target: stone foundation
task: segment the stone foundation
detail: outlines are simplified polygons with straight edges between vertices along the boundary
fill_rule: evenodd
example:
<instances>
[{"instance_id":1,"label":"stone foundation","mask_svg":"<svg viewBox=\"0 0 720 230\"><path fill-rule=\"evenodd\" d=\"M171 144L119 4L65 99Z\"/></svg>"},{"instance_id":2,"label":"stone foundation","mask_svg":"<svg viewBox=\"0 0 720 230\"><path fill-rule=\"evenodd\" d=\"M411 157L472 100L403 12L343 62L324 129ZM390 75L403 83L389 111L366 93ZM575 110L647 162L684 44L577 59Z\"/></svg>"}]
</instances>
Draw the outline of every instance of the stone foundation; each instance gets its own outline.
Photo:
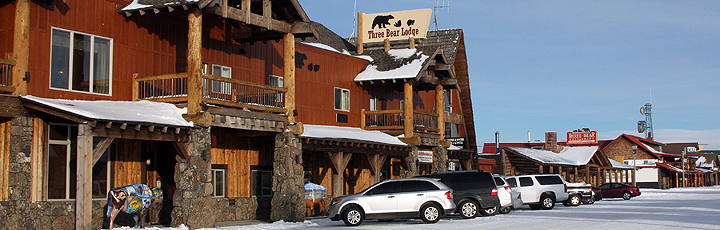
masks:
<instances>
[{"instance_id":1,"label":"stone foundation","mask_svg":"<svg viewBox=\"0 0 720 230\"><path fill-rule=\"evenodd\" d=\"M189 138L189 142L184 144L187 150L187 160L176 155L175 178L177 188L173 196L172 226L176 227L182 224L192 228L204 228L213 227L216 220L217 215L208 215L216 210L217 203L216 199L212 197L213 187L210 176L211 164L211 139L210 128L203 128L199 129L192 129Z\"/></svg>"},{"instance_id":2,"label":"stone foundation","mask_svg":"<svg viewBox=\"0 0 720 230\"><path fill-rule=\"evenodd\" d=\"M440 146L433 148L434 156L432 167L432 173L439 172L443 172L448 171L448 163L449 159L448 158L447 149L441 146Z\"/></svg>"},{"instance_id":3,"label":"stone foundation","mask_svg":"<svg viewBox=\"0 0 720 230\"><path fill-rule=\"evenodd\" d=\"M418 150L417 146L412 146L412 152L408 153L409 154L404 157L405 162L407 163L408 167L407 169L402 169L400 172L400 177L403 178L408 178L413 177L419 175L418 162Z\"/></svg>"}]
</instances>

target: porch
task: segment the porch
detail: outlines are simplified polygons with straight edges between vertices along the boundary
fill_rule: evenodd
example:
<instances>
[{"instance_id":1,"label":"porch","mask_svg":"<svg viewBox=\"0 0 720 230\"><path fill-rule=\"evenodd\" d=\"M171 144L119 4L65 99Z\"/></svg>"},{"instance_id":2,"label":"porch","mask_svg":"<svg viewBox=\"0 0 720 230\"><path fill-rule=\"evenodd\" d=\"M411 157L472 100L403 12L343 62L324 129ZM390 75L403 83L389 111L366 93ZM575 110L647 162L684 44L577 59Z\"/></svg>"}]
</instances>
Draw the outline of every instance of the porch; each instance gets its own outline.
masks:
<instances>
[{"instance_id":1,"label":"porch","mask_svg":"<svg viewBox=\"0 0 720 230\"><path fill-rule=\"evenodd\" d=\"M16 62L13 60L5 59L1 59L0 57L0 93L14 93L16 88L12 86L13 67L15 66Z\"/></svg>"}]
</instances>

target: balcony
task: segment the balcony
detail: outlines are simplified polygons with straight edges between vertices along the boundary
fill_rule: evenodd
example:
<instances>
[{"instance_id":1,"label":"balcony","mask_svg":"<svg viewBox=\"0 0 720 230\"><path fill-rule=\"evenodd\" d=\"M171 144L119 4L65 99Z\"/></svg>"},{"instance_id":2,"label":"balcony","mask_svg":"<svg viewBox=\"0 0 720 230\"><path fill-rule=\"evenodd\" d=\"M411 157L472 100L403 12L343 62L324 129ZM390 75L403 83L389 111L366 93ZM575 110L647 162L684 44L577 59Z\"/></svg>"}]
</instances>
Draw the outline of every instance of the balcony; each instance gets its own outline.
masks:
<instances>
[{"instance_id":1,"label":"balcony","mask_svg":"<svg viewBox=\"0 0 720 230\"><path fill-rule=\"evenodd\" d=\"M405 126L404 110L391 110L369 111L362 110L361 119L361 128L367 130L378 130L390 133L403 133ZM431 134L439 134L440 130L438 125L439 117L437 114L423 111L419 111L413 111L413 132Z\"/></svg>"},{"instance_id":2,"label":"balcony","mask_svg":"<svg viewBox=\"0 0 720 230\"><path fill-rule=\"evenodd\" d=\"M285 100L285 95L287 89L281 87L277 87L239 80L220 77L212 75L201 75L201 103L226 107L270 113L286 113ZM153 76L135 77L133 87L133 100L146 100L171 103L188 103L188 84L187 73L177 73L173 74L159 75Z\"/></svg>"},{"instance_id":3,"label":"balcony","mask_svg":"<svg viewBox=\"0 0 720 230\"><path fill-rule=\"evenodd\" d=\"M16 89L12 86L12 82L13 68L15 65L15 61L6 59L0 59L0 93L13 93Z\"/></svg>"}]
</instances>

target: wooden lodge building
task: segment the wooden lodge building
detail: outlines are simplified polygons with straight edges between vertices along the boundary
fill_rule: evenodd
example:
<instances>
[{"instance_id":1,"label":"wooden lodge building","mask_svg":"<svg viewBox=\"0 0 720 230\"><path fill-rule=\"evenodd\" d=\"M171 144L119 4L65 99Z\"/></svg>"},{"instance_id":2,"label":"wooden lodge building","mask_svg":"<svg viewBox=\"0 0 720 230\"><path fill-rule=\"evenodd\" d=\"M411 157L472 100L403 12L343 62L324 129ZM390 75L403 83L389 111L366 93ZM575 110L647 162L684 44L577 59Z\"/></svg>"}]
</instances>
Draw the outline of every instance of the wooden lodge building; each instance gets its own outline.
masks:
<instances>
[{"instance_id":1,"label":"wooden lodge building","mask_svg":"<svg viewBox=\"0 0 720 230\"><path fill-rule=\"evenodd\" d=\"M498 165L494 171L506 175L514 175L552 173L562 174L567 182L584 182L597 186L610 182L618 182L630 184L635 184L640 187L664 189L682 187L694 187L718 185L718 172L709 154L707 161L704 156L701 163L696 164L700 154L694 157L689 153L683 166L683 155L678 153L670 153L663 150L664 144L650 139L624 134L613 140L600 140L596 143L582 144L569 144L565 142L557 142L557 134L548 131L545 142L505 143L485 143L481 157L497 159ZM496 146L500 146L499 154L495 154ZM582 150L589 147L595 148Z\"/></svg>"},{"instance_id":2,"label":"wooden lodge building","mask_svg":"<svg viewBox=\"0 0 720 230\"><path fill-rule=\"evenodd\" d=\"M297 0L17 0L0 2L0 132L0 224L10 229L107 229L106 194L112 188L141 183L164 189L162 208L150 218L153 223L169 226L184 224L192 228L214 227L215 223L251 219L298 221L305 220L304 182L310 181L327 187L329 197L355 193L383 179L413 176L448 170L448 162L455 162L463 169L472 169L476 146L466 57L462 29L431 31L425 39L384 44L367 44L363 54L358 54L355 46L308 18ZM399 68L411 75L388 74ZM130 225L120 217L116 223Z\"/></svg>"}]
</instances>

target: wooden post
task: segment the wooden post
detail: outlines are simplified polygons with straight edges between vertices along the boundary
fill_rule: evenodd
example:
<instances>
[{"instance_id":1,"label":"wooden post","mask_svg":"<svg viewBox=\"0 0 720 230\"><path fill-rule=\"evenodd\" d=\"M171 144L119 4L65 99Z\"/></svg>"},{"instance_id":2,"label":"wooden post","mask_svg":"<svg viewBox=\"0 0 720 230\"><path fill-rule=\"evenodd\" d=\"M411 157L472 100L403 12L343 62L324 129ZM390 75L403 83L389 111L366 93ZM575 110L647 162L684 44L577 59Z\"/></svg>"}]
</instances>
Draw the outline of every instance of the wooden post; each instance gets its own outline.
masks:
<instances>
[{"instance_id":1,"label":"wooden post","mask_svg":"<svg viewBox=\"0 0 720 230\"><path fill-rule=\"evenodd\" d=\"M132 87L132 101L138 101L139 99L139 83L137 80L137 79L139 75L138 73L133 73L132 78L133 78Z\"/></svg>"},{"instance_id":2,"label":"wooden post","mask_svg":"<svg viewBox=\"0 0 720 230\"><path fill-rule=\"evenodd\" d=\"M44 121L39 118L33 118L33 132L31 152L31 167L32 175L30 200L33 202L40 201L44 201L46 197L43 192L46 185L46 176L43 169L44 163L44 153L48 146L44 142L47 137L46 128L47 127Z\"/></svg>"},{"instance_id":3,"label":"wooden post","mask_svg":"<svg viewBox=\"0 0 720 230\"><path fill-rule=\"evenodd\" d=\"M188 108L187 115L196 115L202 111L201 103L202 101L202 75L201 77L202 61L201 49L202 47L202 13L200 9L196 8L191 8L188 17L188 63L187 71L188 75L188 80L187 81L188 87L187 91L188 95Z\"/></svg>"},{"instance_id":4,"label":"wooden post","mask_svg":"<svg viewBox=\"0 0 720 230\"><path fill-rule=\"evenodd\" d=\"M414 133L414 114L413 116L414 111L413 104L414 106L413 99L413 85L409 82L404 82L404 112L403 116L404 122L404 134L405 138L409 138L413 137Z\"/></svg>"},{"instance_id":5,"label":"wooden post","mask_svg":"<svg viewBox=\"0 0 720 230\"><path fill-rule=\"evenodd\" d=\"M601 173L602 171L598 166L597 171L597 177L595 183L595 184L592 185L594 186L600 186L602 184L601 180L602 176Z\"/></svg>"},{"instance_id":6,"label":"wooden post","mask_svg":"<svg viewBox=\"0 0 720 230\"><path fill-rule=\"evenodd\" d=\"M76 198L75 202L76 206L76 229L81 230L90 229L92 222L92 165L93 140L91 127L86 122L78 126L77 147L77 165Z\"/></svg>"},{"instance_id":7,"label":"wooden post","mask_svg":"<svg viewBox=\"0 0 720 230\"><path fill-rule=\"evenodd\" d=\"M370 155L371 154L365 154L366 158L368 161L370 165L371 177L371 184L374 184L380 182L380 177L382 166L383 166L386 159L387 155L374 154Z\"/></svg>"},{"instance_id":8,"label":"wooden post","mask_svg":"<svg viewBox=\"0 0 720 230\"><path fill-rule=\"evenodd\" d=\"M543 165L539 165L539 174L544 174Z\"/></svg>"},{"instance_id":9,"label":"wooden post","mask_svg":"<svg viewBox=\"0 0 720 230\"><path fill-rule=\"evenodd\" d=\"M328 152L328 156L330 157L334 171L333 170L332 182L333 180L332 191L332 195L335 197L345 195L344 192L345 183L344 176L345 170L350 159L353 153L348 153L338 152L336 153Z\"/></svg>"},{"instance_id":10,"label":"wooden post","mask_svg":"<svg viewBox=\"0 0 720 230\"><path fill-rule=\"evenodd\" d=\"M360 113L361 117L360 128L364 130L366 126L366 120L365 109L361 109L361 115Z\"/></svg>"},{"instance_id":11,"label":"wooden post","mask_svg":"<svg viewBox=\"0 0 720 230\"><path fill-rule=\"evenodd\" d=\"M549 173L552 174L554 173L554 167L552 166L547 167L549 168Z\"/></svg>"},{"instance_id":12,"label":"wooden post","mask_svg":"<svg viewBox=\"0 0 720 230\"><path fill-rule=\"evenodd\" d=\"M591 171L589 166L586 166L585 174L586 172L585 179L586 177L585 182L586 183L588 183L590 181L591 177Z\"/></svg>"},{"instance_id":13,"label":"wooden post","mask_svg":"<svg viewBox=\"0 0 720 230\"><path fill-rule=\"evenodd\" d=\"M358 21L358 25L357 47L357 52L358 54L362 54L364 51L363 41L363 37L361 33L364 31L362 31L363 25L363 15L365 15L361 12L358 12L358 17L357 15Z\"/></svg>"},{"instance_id":14,"label":"wooden post","mask_svg":"<svg viewBox=\"0 0 720 230\"><path fill-rule=\"evenodd\" d=\"M392 50L392 46L390 44L390 40L386 38L385 40L384 38L384 48L385 52L388 52L391 48Z\"/></svg>"},{"instance_id":15,"label":"wooden post","mask_svg":"<svg viewBox=\"0 0 720 230\"><path fill-rule=\"evenodd\" d=\"M436 111L438 118L439 139L443 140L445 137L444 111L444 106L445 108L444 101L444 89L442 85L438 84L435 88L436 94L435 101L436 99Z\"/></svg>"},{"instance_id":16,"label":"wooden post","mask_svg":"<svg viewBox=\"0 0 720 230\"><path fill-rule=\"evenodd\" d=\"M288 120L289 123L295 123L295 117L294 112L296 107L295 102L296 93L295 88L295 41L294 34L288 33L284 35L284 60L283 64L284 68L284 86L287 91L285 95L285 105L287 110Z\"/></svg>"},{"instance_id":17,"label":"wooden post","mask_svg":"<svg viewBox=\"0 0 720 230\"><path fill-rule=\"evenodd\" d=\"M574 172L573 182L576 183L578 182L578 168L576 167L575 166L573 170Z\"/></svg>"},{"instance_id":18,"label":"wooden post","mask_svg":"<svg viewBox=\"0 0 720 230\"><path fill-rule=\"evenodd\" d=\"M12 95L24 96L27 95L27 82L25 78L25 74L29 69L29 58L30 46L29 42L30 28L30 0L17 0L15 3L16 8L14 25L13 46L13 59L16 63L13 68L12 79L12 86L16 88Z\"/></svg>"},{"instance_id":19,"label":"wooden post","mask_svg":"<svg viewBox=\"0 0 720 230\"><path fill-rule=\"evenodd\" d=\"M416 48L415 39L414 37L410 37L409 40L409 47L410 49L414 49Z\"/></svg>"}]
</instances>

